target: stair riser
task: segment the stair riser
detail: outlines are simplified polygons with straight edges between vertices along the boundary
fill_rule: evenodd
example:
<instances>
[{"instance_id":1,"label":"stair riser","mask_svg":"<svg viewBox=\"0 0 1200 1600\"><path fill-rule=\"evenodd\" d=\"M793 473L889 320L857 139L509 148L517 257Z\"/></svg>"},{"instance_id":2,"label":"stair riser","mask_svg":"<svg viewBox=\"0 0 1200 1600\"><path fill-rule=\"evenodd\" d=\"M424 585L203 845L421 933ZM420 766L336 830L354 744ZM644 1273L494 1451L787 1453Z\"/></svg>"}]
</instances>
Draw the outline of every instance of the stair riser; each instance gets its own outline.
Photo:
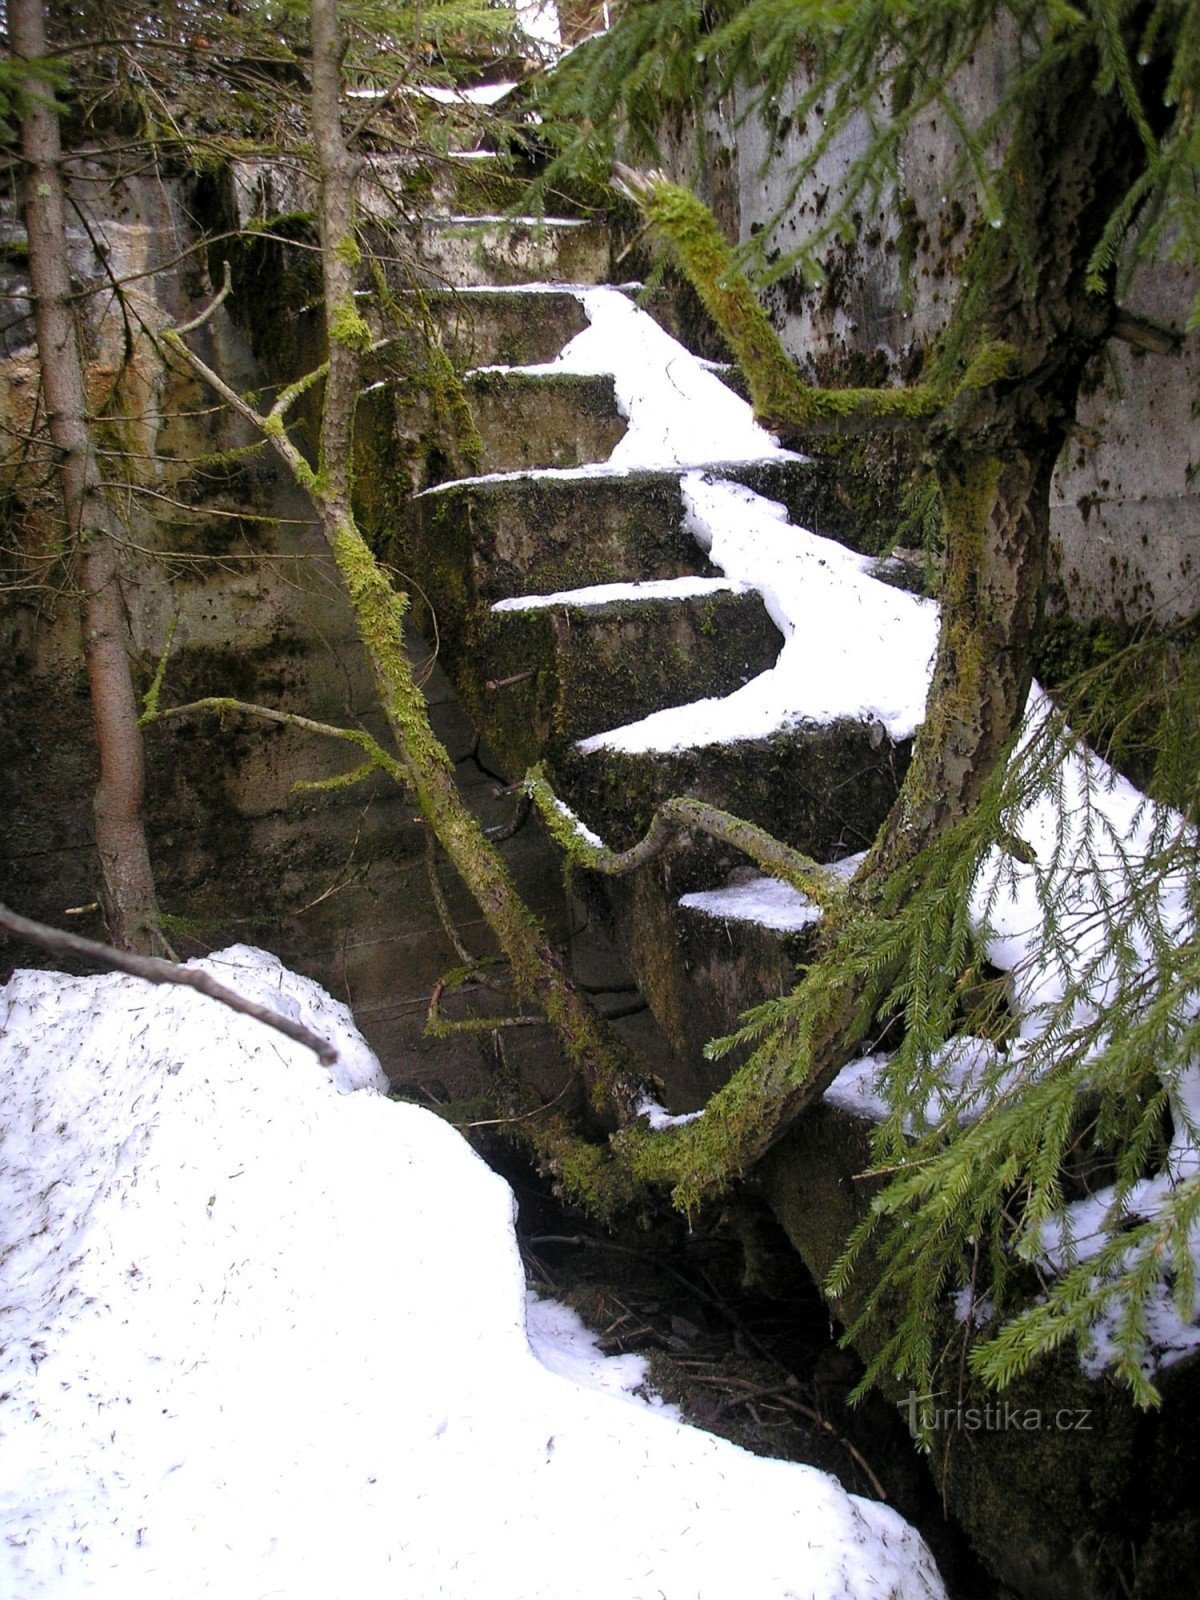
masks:
<instances>
[{"instance_id":1,"label":"stair riser","mask_svg":"<svg viewBox=\"0 0 1200 1600\"><path fill-rule=\"evenodd\" d=\"M627 430L627 424L618 411L612 377L568 374L525 378L521 374L483 373L468 378L466 391L483 447L483 471L490 472L518 471L538 467L566 468L606 461Z\"/></svg>"},{"instance_id":2,"label":"stair riser","mask_svg":"<svg viewBox=\"0 0 1200 1600\"><path fill-rule=\"evenodd\" d=\"M757 596L726 592L700 598L615 604L599 608L567 607L489 614L466 663L465 695L487 742L508 772L518 775L539 759L557 754L577 739L638 718L664 705L681 704L699 696L728 694L774 663L782 640Z\"/></svg>"},{"instance_id":3,"label":"stair riser","mask_svg":"<svg viewBox=\"0 0 1200 1600\"><path fill-rule=\"evenodd\" d=\"M472 227L461 222L430 219L423 222L412 234L417 270L426 282L435 287L511 286L529 282L603 284L611 278L611 239L606 227L586 222L556 223L552 218L543 225L510 222Z\"/></svg>"},{"instance_id":4,"label":"stair riser","mask_svg":"<svg viewBox=\"0 0 1200 1600\"><path fill-rule=\"evenodd\" d=\"M666 753L629 753L602 749L585 754L572 747L555 767L564 797L611 846L624 849L643 835L657 806L672 796L688 794L764 827L768 832L821 861L833 860L868 846L894 800L911 754L911 740L894 745L887 738L875 749L867 725L844 720L773 737ZM684 869L675 879L676 895L711 886L715 880L709 865L698 873ZM730 864L744 864L731 855Z\"/></svg>"},{"instance_id":5,"label":"stair riser","mask_svg":"<svg viewBox=\"0 0 1200 1600\"><path fill-rule=\"evenodd\" d=\"M439 632L451 656L460 650L473 618L499 600L526 594L548 594L598 584L712 572L685 525L678 480L662 474L624 477L567 479L527 478L452 487L424 496L416 502L414 522L406 537L408 569L418 576L437 612Z\"/></svg>"},{"instance_id":6,"label":"stair riser","mask_svg":"<svg viewBox=\"0 0 1200 1600\"><path fill-rule=\"evenodd\" d=\"M368 383L361 392L356 422L362 447L364 472L375 473L382 458L408 465L399 469L414 492L475 470L502 472L526 469L545 460L557 467L575 467L606 459L626 428L617 410L611 378L583 376L526 380L507 374L486 374L466 380L463 391L477 435L479 457L472 460L470 433L455 426L449 414L453 397L444 392L440 416L430 391L418 381L400 377Z\"/></svg>"},{"instance_id":7,"label":"stair riser","mask_svg":"<svg viewBox=\"0 0 1200 1600\"><path fill-rule=\"evenodd\" d=\"M528 292L515 288L500 290L476 289L429 289L422 297L441 333L443 344L454 365L460 369L496 365L522 366L542 364L554 360L564 346L589 324L579 299L569 292L548 290ZM400 305L420 311L412 293L400 295Z\"/></svg>"},{"instance_id":8,"label":"stair riser","mask_svg":"<svg viewBox=\"0 0 1200 1600\"><path fill-rule=\"evenodd\" d=\"M745 1049L716 1061L705 1060L704 1049L710 1040L730 1034L747 1008L789 992L795 983L797 963L811 950L812 934L783 935L757 926L708 918L679 909L675 880L690 847L672 845L657 862L628 878L615 879L577 872L572 880L585 908L607 929L623 955L662 1032L679 1059L664 1071L663 1101L679 1112L697 1108L728 1081L732 1069L746 1057Z\"/></svg>"}]
</instances>

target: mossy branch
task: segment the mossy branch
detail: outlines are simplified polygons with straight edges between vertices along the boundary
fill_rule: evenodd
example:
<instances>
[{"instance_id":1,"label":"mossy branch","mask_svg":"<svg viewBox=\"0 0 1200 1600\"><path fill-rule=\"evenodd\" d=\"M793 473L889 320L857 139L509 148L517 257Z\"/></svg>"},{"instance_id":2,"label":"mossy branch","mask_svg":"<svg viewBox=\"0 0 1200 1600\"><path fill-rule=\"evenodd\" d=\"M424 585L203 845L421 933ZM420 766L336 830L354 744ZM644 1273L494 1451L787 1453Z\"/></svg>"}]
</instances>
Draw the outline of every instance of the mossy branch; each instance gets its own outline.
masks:
<instances>
[{"instance_id":1,"label":"mossy branch","mask_svg":"<svg viewBox=\"0 0 1200 1600\"><path fill-rule=\"evenodd\" d=\"M586 839L566 805L557 797L540 766L529 772L524 783L550 835L574 864L607 876L625 876L637 871L661 853L678 833L693 830L739 849L764 872L789 884L826 911L843 902L845 891L841 883L815 860L788 846L757 825L694 798L672 798L659 805L641 842L620 853Z\"/></svg>"},{"instance_id":2,"label":"mossy branch","mask_svg":"<svg viewBox=\"0 0 1200 1600\"><path fill-rule=\"evenodd\" d=\"M295 403L311 388L325 377L328 371L328 361L322 363L282 390L273 404L268 414L268 418L283 418Z\"/></svg>"},{"instance_id":3,"label":"mossy branch","mask_svg":"<svg viewBox=\"0 0 1200 1600\"><path fill-rule=\"evenodd\" d=\"M340 787L360 780L376 770L382 770L403 786L408 787L406 776L399 762L366 731L321 722L298 714L222 696L213 696L163 710L148 708L140 720L142 725L158 721L166 721L193 714L218 714L233 713L250 716L354 744L364 751L365 759L358 767L345 774L297 787L314 789Z\"/></svg>"},{"instance_id":4,"label":"mossy branch","mask_svg":"<svg viewBox=\"0 0 1200 1600\"><path fill-rule=\"evenodd\" d=\"M748 380L755 415L768 426L815 434L843 436L877 430L922 429L942 408L946 398L942 390L924 384L901 388L829 390L804 384L708 208L696 196L657 173L641 173L619 164L615 170L617 186L635 203L667 245L729 343Z\"/></svg>"},{"instance_id":5,"label":"mossy branch","mask_svg":"<svg viewBox=\"0 0 1200 1600\"><path fill-rule=\"evenodd\" d=\"M425 1032L429 1037L440 1039L463 1033L481 1034L514 1027L545 1026L547 1021L543 1016L528 1015L480 1017L475 1016L459 1019L446 1018L440 1008L441 998L447 986L444 981L437 984L432 993L426 1019Z\"/></svg>"}]
</instances>

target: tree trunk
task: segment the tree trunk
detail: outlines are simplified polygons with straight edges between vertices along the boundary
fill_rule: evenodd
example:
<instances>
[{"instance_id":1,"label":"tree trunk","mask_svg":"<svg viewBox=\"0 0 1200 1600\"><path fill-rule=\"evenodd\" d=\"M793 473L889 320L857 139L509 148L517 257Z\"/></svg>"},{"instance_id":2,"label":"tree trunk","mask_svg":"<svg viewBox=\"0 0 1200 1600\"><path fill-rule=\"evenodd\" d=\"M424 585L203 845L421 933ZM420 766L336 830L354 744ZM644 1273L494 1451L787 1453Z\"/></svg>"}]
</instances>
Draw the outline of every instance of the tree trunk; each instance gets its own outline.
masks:
<instances>
[{"instance_id":1,"label":"tree trunk","mask_svg":"<svg viewBox=\"0 0 1200 1600\"><path fill-rule=\"evenodd\" d=\"M150 953L160 944L158 911L143 823L144 755L128 647L128 624L120 585L118 525L105 498L89 433L83 359L71 294L58 118L45 85L29 78L21 121L22 152L27 165L24 206L43 397L51 439L59 456L59 477L68 542L80 552L83 640L99 766L94 802L95 838L100 870L100 897L110 940L117 948ZM45 21L41 0L9 0L10 45L17 60L33 61L47 54Z\"/></svg>"},{"instance_id":2,"label":"tree trunk","mask_svg":"<svg viewBox=\"0 0 1200 1600\"><path fill-rule=\"evenodd\" d=\"M1087 266L1112 212L1146 163L1146 150L1117 93L1095 93L1096 60L1087 52L1066 60L1058 79L1021 118L1006 163L1017 216L983 236L968 264L970 279L944 341L962 359L987 341L1011 351L1010 370L996 383L962 389L929 427L929 440L942 499L946 562L939 641L926 712L902 791L860 874L858 887L870 889L970 812L1021 719L1031 683L1034 646L1044 598L1049 538L1049 501L1052 473L1074 417L1082 375L1110 336L1114 314L1111 298L1087 288Z\"/></svg>"}]
</instances>

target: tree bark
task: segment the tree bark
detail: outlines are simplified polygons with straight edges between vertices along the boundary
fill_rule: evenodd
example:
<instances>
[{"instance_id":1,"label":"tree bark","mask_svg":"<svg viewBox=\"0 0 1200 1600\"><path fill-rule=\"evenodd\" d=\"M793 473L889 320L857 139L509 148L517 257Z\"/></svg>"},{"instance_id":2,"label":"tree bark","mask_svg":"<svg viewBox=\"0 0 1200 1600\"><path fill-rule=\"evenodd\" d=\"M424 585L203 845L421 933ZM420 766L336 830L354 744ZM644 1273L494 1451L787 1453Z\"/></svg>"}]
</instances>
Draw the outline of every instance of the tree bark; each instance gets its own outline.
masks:
<instances>
[{"instance_id":1,"label":"tree bark","mask_svg":"<svg viewBox=\"0 0 1200 1600\"><path fill-rule=\"evenodd\" d=\"M59 456L58 470L68 542L79 551L83 641L99 767L94 803L95 842L99 861L101 902L110 942L119 949L150 953L160 945L158 909L143 822L144 754L130 661L127 619L121 589L117 522L105 498L89 431L83 357L71 293L58 117L46 86L30 75L21 120L22 151L27 167L24 207L43 398L51 438ZM33 61L47 54L43 0L9 0L10 43L16 60Z\"/></svg>"},{"instance_id":2,"label":"tree bark","mask_svg":"<svg viewBox=\"0 0 1200 1600\"><path fill-rule=\"evenodd\" d=\"M1082 375L1112 333L1115 313L1111 297L1088 290L1088 263L1116 203L1143 169L1147 152L1117 93L1095 94L1096 60L1086 52L1066 59L1052 93L1048 87L1022 118L1008 156L1010 188L1021 213L999 230L987 229L969 264L972 283L952 320L945 343L965 353L984 341L1011 352L1008 372L993 384L960 389L930 425L927 435L941 494L946 558L939 643L923 722L903 788L859 876L857 887L870 889L969 813L1022 718L1030 687L1036 634L1042 613L1049 545L1051 479L1075 412Z\"/></svg>"}]
</instances>

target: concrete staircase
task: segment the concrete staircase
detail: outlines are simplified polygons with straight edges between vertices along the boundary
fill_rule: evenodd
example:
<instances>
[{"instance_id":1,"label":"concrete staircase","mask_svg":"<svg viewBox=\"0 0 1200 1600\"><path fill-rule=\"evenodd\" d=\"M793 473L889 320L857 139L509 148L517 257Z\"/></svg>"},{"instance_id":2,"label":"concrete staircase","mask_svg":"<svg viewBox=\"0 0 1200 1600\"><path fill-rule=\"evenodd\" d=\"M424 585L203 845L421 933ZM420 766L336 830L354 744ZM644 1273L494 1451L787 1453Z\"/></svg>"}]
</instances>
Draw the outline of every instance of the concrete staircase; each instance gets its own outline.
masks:
<instances>
[{"instance_id":1,"label":"concrete staircase","mask_svg":"<svg viewBox=\"0 0 1200 1600\"><path fill-rule=\"evenodd\" d=\"M907 743L886 738L867 718L803 723L762 736L660 750L620 751L585 742L665 708L731 694L773 666L784 641L758 591L724 579L693 535L683 488L685 473L703 469L785 506L799 532L832 503L829 470L820 463L781 458L625 468L605 465L626 434L611 377L546 366L588 325L589 290L611 275L606 230L573 217L549 218L537 229L464 213L455 195L444 215L423 218L414 239L423 288L474 419L482 452L472 472L446 456L404 454L417 495L408 514L365 504L364 518L422 597L415 613L495 761L514 783L535 762L544 762L558 791L589 827L618 849L639 838L661 800L691 794L754 821L819 859L833 861L865 846L892 801L907 758ZM679 902L751 877L744 858L711 842L684 837L635 879L615 881L584 872L572 874L573 888L606 923L675 1053L678 1067L666 1077L671 1109L690 1110L727 1074L703 1062L703 1044L729 1029L744 1008L790 986L807 937L801 928L773 927ZM402 379L378 378L365 394L363 428L375 456L364 477L391 453L427 419L413 413Z\"/></svg>"}]
</instances>

